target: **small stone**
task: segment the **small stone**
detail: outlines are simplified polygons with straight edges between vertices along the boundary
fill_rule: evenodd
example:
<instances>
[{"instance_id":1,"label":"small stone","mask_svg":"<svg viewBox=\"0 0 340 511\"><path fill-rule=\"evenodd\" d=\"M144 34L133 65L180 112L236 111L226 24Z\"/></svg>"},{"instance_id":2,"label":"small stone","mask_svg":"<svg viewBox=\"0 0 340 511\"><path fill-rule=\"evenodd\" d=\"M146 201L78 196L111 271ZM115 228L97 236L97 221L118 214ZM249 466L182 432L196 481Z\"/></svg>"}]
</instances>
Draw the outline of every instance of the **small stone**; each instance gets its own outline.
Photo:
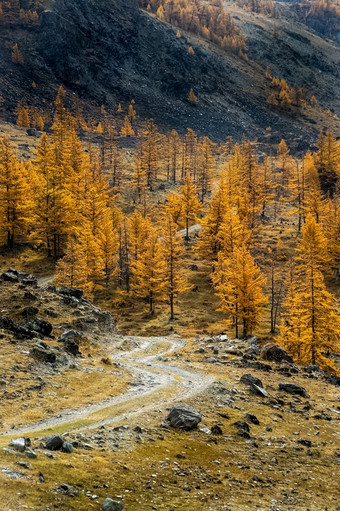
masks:
<instances>
[{"instance_id":1,"label":"small stone","mask_svg":"<svg viewBox=\"0 0 340 511\"><path fill-rule=\"evenodd\" d=\"M65 453L72 453L73 451L73 446L70 442L64 441L61 448L61 451Z\"/></svg>"},{"instance_id":2,"label":"small stone","mask_svg":"<svg viewBox=\"0 0 340 511\"><path fill-rule=\"evenodd\" d=\"M107 498L103 501L102 506L102 510L105 511L122 511L124 507L124 506L123 502L119 501L116 501L110 498Z\"/></svg>"}]
</instances>

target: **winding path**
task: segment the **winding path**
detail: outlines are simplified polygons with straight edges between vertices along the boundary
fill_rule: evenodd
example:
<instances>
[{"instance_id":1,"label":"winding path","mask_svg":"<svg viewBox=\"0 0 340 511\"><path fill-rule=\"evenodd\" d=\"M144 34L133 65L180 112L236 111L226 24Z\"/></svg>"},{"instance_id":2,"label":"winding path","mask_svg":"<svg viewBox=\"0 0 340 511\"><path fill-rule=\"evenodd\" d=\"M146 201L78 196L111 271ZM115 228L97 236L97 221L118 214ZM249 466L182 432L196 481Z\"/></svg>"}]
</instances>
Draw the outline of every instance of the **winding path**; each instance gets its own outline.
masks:
<instances>
[{"instance_id":1,"label":"winding path","mask_svg":"<svg viewBox=\"0 0 340 511\"><path fill-rule=\"evenodd\" d=\"M139 415L157 407L166 407L177 401L188 399L204 391L214 381L213 377L191 370L184 369L173 362L165 362L161 357L185 346L186 342L169 337L153 337L149 338L137 337L124 337L124 341L132 341L137 346L129 351L120 351L112 355L111 359L118 362L138 378L137 383L127 391L117 396L75 409L62 411L56 415L32 424L1 433L0 437L10 436L33 433L50 433L56 429L60 432L74 430L81 430L119 422Z\"/></svg>"}]
</instances>

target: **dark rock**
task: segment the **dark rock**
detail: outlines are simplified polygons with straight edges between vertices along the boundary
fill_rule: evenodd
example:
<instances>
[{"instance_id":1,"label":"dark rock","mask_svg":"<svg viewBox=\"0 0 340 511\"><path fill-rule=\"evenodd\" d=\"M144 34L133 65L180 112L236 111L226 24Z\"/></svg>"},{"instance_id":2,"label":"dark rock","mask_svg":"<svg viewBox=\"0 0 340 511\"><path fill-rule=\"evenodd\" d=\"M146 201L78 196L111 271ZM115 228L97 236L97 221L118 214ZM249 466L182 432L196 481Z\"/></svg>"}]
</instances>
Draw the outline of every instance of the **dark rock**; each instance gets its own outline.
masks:
<instances>
[{"instance_id":1,"label":"dark rock","mask_svg":"<svg viewBox=\"0 0 340 511\"><path fill-rule=\"evenodd\" d=\"M124 506L123 502L119 501L114 501L114 500L110 498L107 498L103 501L102 506L102 511L122 511L124 507Z\"/></svg>"},{"instance_id":2,"label":"dark rock","mask_svg":"<svg viewBox=\"0 0 340 511\"><path fill-rule=\"evenodd\" d=\"M16 274L10 271L7 271L1 275L2 280L8 282L15 283L19 282L18 274L16 272Z\"/></svg>"},{"instance_id":3,"label":"dark rock","mask_svg":"<svg viewBox=\"0 0 340 511\"><path fill-rule=\"evenodd\" d=\"M82 298L83 294L83 291L79 289L71 287L64 287L57 288L57 293L58 293L62 295L69 296L78 299L78 300Z\"/></svg>"},{"instance_id":4,"label":"dark rock","mask_svg":"<svg viewBox=\"0 0 340 511\"><path fill-rule=\"evenodd\" d=\"M302 397L307 397L307 395L306 390L302 387L298 385L291 383L279 383L279 390L295 395L304 396Z\"/></svg>"},{"instance_id":5,"label":"dark rock","mask_svg":"<svg viewBox=\"0 0 340 511\"><path fill-rule=\"evenodd\" d=\"M249 388L254 394L264 397L269 397L269 393L261 387L255 384L251 384L250 383Z\"/></svg>"},{"instance_id":6,"label":"dark rock","mask_svg":"<svg viewBox=\"0 0 340 511\"><path fill-rule=\"evenodd\" d=\"M30 354L32 357L39 361L46 363L50 363L52 364L56 362L56 356L55 352L49 349L44 348L41 344L37 344L31 349Z\"/></svg>"},{"instance_id":7,"label":"dark rock","mask_svg":"<svg viewBox=\"0 0 340 511\"><path fill-rule=\"evenodd\" d=\"M14 327L14 323L9 317L5 316L4 316L0 318L0 328L4 330L11 331L13 331Z\"/></svg>"},{"instance_id":8,"label":"dark rock","mask_svg":"<svg viewBox=\"0 0 340 511\"><path fill-rule=\"evenodd\" d=\"M336 375L329 375L326 379L327 382L331 384L336 386L340 386L340 377Z\"/></svg>"},{"instance_id":9,"label":"dark rock","mask_svg":"<svg viewBox=\"0 0 340 511\"><path fill-rule=\"evenodd\" d=\"M36 137L37 135L37 129L35 128L28 128L26 131L27 135L29 136Z\"/></svg>"},{"instance_id":10,"label":"dark rock","mask_svg":"<svg viewBox=\"0 0 340 511\"><path fill-rule=\"evenodd\" d=\"M167 419L172 427L186 430L190 430L196 428L199 423L200 423L202 419L201 414L188 405L183 405L172 408L167 418Z\"/></svg>"},{"instance_id":11,"label":"dark rock","mask_svg":"<svg viewBox=\"0 0 340 511\"><path fill-rule=\"evenodd\" d=\"M27 338L32 338L38 335L43 337L50 336L53 328L52 324L47 321L43 320L39 318L33 320L28 322L21 322L16 325L16 332L23 336L27 336Z\"/></svg>"},{"instance_id":12,"label":"dark rock","mask_svg":"<svg viewBox=\"0 0 340 511\"><path fill-rule=\"evenodd\" d=\"M22 312L22 316L26 318L27 319L29 319L37 315L39 311L39 309L38 308L31 306L27 306L29 307L25 307Z\"/></svg>"},{"instance_id":13,"label":"dark rock","mask_svg":"<svg viewBox=\"0 0 340 511\"><path fill-rule=\"evenodd\" d=\"M223 433L223 432L220 426L218 425L213 425L211 428L211 433L215 435L222 435Z\"/></svg>"},{"instance_id":14,"label":"dark rock","mask_svg":"<svg viewBox=\"0 0 340 511\"><path fill-rule=\"evenodd\" d=\"M302 445L309 448L312 447L312 442L309 440L301 439L300 438L297 442Z\"/></svg>"},{"instance_id":15,"label":"dark rock","mask_svg":"<svg viewBox=\"0 0 340 511\"><path fill-rule=\"evenodd\" d=\"M49 437L48 437L45 442L45 447L49 450L56 451L61 449L64 443L64 442L63 438L58 435L53 435Z\"/></svg>"},{"instance_id":16,"label":"dark rock","mask_svg":"<svg viewBox=\"0 0 340 511\"><path fill-rule=\"evenodd\" d=\"M250 422L256 425L259 425L260 423L258 419L255 415L251 414L246 413L248 414L246 414L246 419Z\"/></svg>"},{"instance_id":17,"label":"dark rock","mask_svg":"<svg viewBox=\"0 0 340 511\"><path fill-rule=\"evenodd\" d=\"M261 380L254 376L250 374L245 374L241 376L240 382L247 385L251 385L254 384L262 388L263 388L263 385Z\"/></svg>"},{"instance_id":18,"label":"dark rock","mask_svg":"<svg viewBox=\"0 0 340 511\"><path fill-rule=\"evenodd\" d=\"M250 433L249 435L250 430L249 426L246 422L240 421L238 421L233 424L234 425L238 428L238 435L244 438L250 439Z\"/></svg>"},{"instance_id":19,"label":"dark rock","mask_svg":"<svg viewBox=\"0 0 340 511\"><path fill-rule=\"evenodd\" d=\"M66 339L64 342L64 347L65 351L69 353L74 356L82 355L81 354L80 350L79 352L79 347L76 341L72 339Z\"/></svg>"},{"instance_id":20,"label":"dark rock","mask_svg":"<svg viewBox=\"0 0 340 511\"><path fill-rule=\"evenodd\" d=\"M280 346L276 344L268 343L262 348L261 353L261 355L264 360L271 361L280 362L284 360L288 362L293 363L293 360L291 356Z\"/></svg>"},{"instance_id":21,"label":"dark rock","mask_svg":"<svg viewBox=\"0 0 340 511\"><path fill-rule=\"evenodd\" d=\"M198 266L196 264L192 264L190 267L190 270L196 272L198 271Z\"/></svg>"}]
</instances>

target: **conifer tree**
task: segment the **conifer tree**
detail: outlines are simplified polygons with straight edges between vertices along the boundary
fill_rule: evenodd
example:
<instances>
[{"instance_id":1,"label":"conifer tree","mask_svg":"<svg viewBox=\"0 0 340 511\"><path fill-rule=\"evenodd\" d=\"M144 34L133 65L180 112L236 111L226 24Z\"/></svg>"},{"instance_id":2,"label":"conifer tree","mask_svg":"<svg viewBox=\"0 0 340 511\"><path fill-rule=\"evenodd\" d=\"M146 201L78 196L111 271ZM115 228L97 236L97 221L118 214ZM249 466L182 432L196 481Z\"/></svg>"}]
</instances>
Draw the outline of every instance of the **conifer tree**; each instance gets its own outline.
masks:
<instances>
[{"instance_id":1,"label":"conifer tree","mask_svg":"<svg viewBox=\"0 0 340 511\"><path fill-rule=\"evenodd\" d=\"M191 223L195 222L197 213L201 210L201 205L198 199L198 195L196 186L195 186L189 173L187 173L185 177L183 185L180 189L179 194L179 204L181 207L181 215L183 216L185 225L186 233L185 239L189 242L189 228Z\"/></svg>"},{"instance_id":2,"label":"conifer tree","mask_svg":"<svg viewBox=\"0 0 340 511\"><path fill-rule=\"evenodd\" d=\"M132 127L130 120L128 116L125 116L124 124L122 128L121 129L121 135L127 137L134 136L135 134L135 132Z\"/></svg>"},{"instance_id":3,"label":"conifer tree","mask_svg":"<svg viewBox=\"0 0 340 511\"><path fill-rule=\"evenodd\" d=\"M161 138L156 125L152 119L151 119L146 122L142 134L140 152L140 163L142 172L145 174L148 188L152 191L154 184L157 179L160 165L161 144Z\"/></svg>"},{"instance_id":4,"label":"conifer tree","mask_svg":"<svg viewBox=\"0 0 340 511\"><path fill-rule=\"evenodd\" d=\"M112 211L108 208L104 212L100 228L100 232L98 238L98 245L103 265L103 269L105 276L105 283L107 288L111 278L115 276L118 270L117 266L118 244L118 237L116 229L114 228L113 215Z\"/></svg>"},{"instance_id":5,"label":"conifer tree","mask_svg":"<svg viewBox=\"0 0 340 511\"><path fill-rule=\"evenodd\" d=\"M22 104L18 104L16 111L17 117L17 125L22 127L29 128L30 126L30 120L29 109Z\"/></svg>"},{"instance_id":6,"label":"conifer tree","mask_svg":"<svg viewBox=\"0 0 340 511\"><path fill-rule=\"evenodd\" d=\"M184 251L183 241L180 235L177 234L177 227L169 214L165 214L164 217L161 228L161 236L162 252L166 267L164 283L165 281L165 289L170 305L170 320L174 320L174 303L177 295L189 289L188 284L183 274L182 267L182 262Z\"/></svg>"},{"instance_id":7,"label":"conifer tree","mask_svg":"<svg viewBox=\"0 0 340 511\"><path fill-rule=\"evenodd\" d=\"M216 290L216 294L220 300L220 310L228 316L233 318L233 323L235 326L235 334L237 338L239 334L239 324L242 323L243 329L243 337L246 338L259 323L259 319L263 311L263 306L268 302L263 293L263 288L266 282L266 278L262 274L250 253L244 243L234 249L232 254L229 258L225 258L221 252L212 278Z\"/></svg>"},{"instance_id":8,"label":"conifer tree","mask_svg":"<svg viewBox=\"0 0 340 511\"><path fill-rule=\"evenodd\" d=\"M157 229L151 228L148 233L144 249L140 255L136 260L133 269L132 288L135 294L140 297L148 300L150 314L153 315L155 310L155 303L159 300L165 297L166 277L166 265L157 231Z\"/></svg>"},{"instance_id":9,"label":"conifer tree","mask_svg":"<svg viewBox=\"0 0 340 511\"><path fill-rule=\"evenodd\" d=\"M201 256L211 262L216 261L218 252L221 248L221 241L219 233L226 210L229 205L227 187L223 179L221 180L216 191L211 198L206 216L201 223L202 227L199 238L197 247Z\"/></svg>"},{"instance_id":10,"label":"conifer tree","mask_svg":"<svg viewBox=\"0 0 340 511\"><path fill-rule=\"evenodd\" d=\"M322 272L329 261L329 257L327 253L327 243L319 225L311 214L307 214L306 222L302 228L302 238L296 250L297 251L295 277L285 304L285 311L281 328L279 342L294 358L296 362L306 365L311 364L317 364L322 368L333 372L337 372L333 361L325 356L330 352L340 352L340 317L338 305L334 297L326 289Z\"/></svg>"},{"instance_id":11,"label":"conifer tree","mask_svg":"<svg viewBox=\"0 0 340 511\"><path fill-rule=\"evenodd\" d=\"M28 182L27 172L23 164L20 164L17 160L8 137L3 137L0 141L0 240L5 243L8 250L13 249L18 237L25 234L29 218L29 211L32 206L30 199L30 188Z\"/></svg>"}]
</instances>

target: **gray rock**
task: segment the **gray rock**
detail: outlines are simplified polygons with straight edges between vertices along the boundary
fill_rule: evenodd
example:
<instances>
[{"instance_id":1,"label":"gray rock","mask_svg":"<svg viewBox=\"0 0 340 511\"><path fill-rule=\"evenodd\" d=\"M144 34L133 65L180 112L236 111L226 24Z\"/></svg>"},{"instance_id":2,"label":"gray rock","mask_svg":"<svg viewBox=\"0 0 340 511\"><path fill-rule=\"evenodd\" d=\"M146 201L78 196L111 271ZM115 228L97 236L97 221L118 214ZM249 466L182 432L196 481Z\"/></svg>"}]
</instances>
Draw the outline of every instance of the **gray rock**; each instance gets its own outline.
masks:
<instances>
[{"instance_id":1,"label":"gray rock","mask_svg":"<svg viewBox=\"0 0 340 511\"><path fill-rule=\"evenodd\" d=\"M26 452L26 456L30 459L36 459L37 457L37 455L35 451L30 448L27 448Z\"/></svg>"},{"instance_id":2,"label":"gray rock","mask_svg":"<svg viewBox=\"0 0 340 511\"><path fill-rule=\"evenodd\" d=\"M46 363L52 363L52 364L56 362L56 356L55 352L49 349L45 348L40 344L37 344L31 349L30 354L32 357L39 361Z\"/></svg>"},{"instance_id":3,"label":"gray rock","mask_svg":"<svg viewBox=\"0 0 340 511\"><path fill-rule=\"evenodd\" d=\"M306 390L302 387L298 385L291 383L279 383L279 390L295 395L303 396L304 397L308 397Z\"/></svg>"},{"instance_id":4,"label":"gray rock","mask_svg":"<svg viewBox=\"0 0 340 511\"><path fill-rule=\"evenodd\" d=\"M64 441L61 448L61 451L65 453L72 453L73 451L73 446L70 442Z\"/></svg>"},{"instance_id":5,"label":"gray rock","mask_svg":"<svg viewBox=\"0 0 340 511\"><path fill-rule=\"evenodd\" d=\"M249 388L254 394L264 397L269 397L269 393L261 387L255 384L251 384L250 383Z\"/></svg>"},{"instance_id":6,"label":"gray rock","mask_svg":"<svg viewBox=\"0 0 340 511\"><path fill-rule=\"evenodd\" d=\"M22 438L15 439L11 440L10 445L13 448L17 451L22 452L24 452L26 448L26 439L22 437Z\"/></svg>"},{"instance_id":7,"label":"gray rock","mask_svg":"<svg viewBox=\"0 0 340 511\"><path fill-rule=\"evenodd\" d=\"M112 319L111 315L109 311L104 311L99 313L98 320L99 322L105 325L109 325L112 323Z\"/></svg>"},{"instance_id":8,"label":"gray rock","mask_svg":"<svg viewBox=\"0 0 340 511\"><path fill-rule=\"evenodd\" d=\"M172 427L186 430L190 430L196 428L199 423L200 423L202 419L201 414L188 405L180 405L172 408L167 418L167 419Z\"/></svg>"},{"instance_id":9,"label":"gray rock","mask_svg":"<svg viewBox=\"0 0 340 511\"><path fill-rule=\"evenodd\" d=\"M271 361L280 362L284 361L284 360L288 362L293 363L293 360L291 356L280 346L276 344L271 343L267 343L261 350L261 355L264 360Z\"/></svg>"},{"instance_id":10,"label":"gray rock","mask_svg":"<svg viewBox=\"0 0 340 511\"><path fill-rule=\"evenodd\" d=\"M72 329L65 331L62 333L58 339L58 342L63 342L67 339L80 339L82 336L82 334L76 330L75 329Z\"/></svg>"},{"instance_id":11,"label":"gray rock","mask_svg":"<svg viewBox=\"0 0 340 511\"><path fill-rule=\"evenodd\" d=\"M57 491L71 497L73 497L79 494L79 491L73 486L69 484L64 483L58 486Z\"/></svg>"},{"instance_id":12,"label":"gray rock","mask_svg":"<svg viewBox=\"0 0 340 511\"><path fill-rule=\"evenodd\" d=\"M114 501L114 500L110 498L107 498L103 501L102 506L102 510L105 511L122 511L124 507L124 506L123 502L119 501Z\"/></svg>"}]
</instances>

